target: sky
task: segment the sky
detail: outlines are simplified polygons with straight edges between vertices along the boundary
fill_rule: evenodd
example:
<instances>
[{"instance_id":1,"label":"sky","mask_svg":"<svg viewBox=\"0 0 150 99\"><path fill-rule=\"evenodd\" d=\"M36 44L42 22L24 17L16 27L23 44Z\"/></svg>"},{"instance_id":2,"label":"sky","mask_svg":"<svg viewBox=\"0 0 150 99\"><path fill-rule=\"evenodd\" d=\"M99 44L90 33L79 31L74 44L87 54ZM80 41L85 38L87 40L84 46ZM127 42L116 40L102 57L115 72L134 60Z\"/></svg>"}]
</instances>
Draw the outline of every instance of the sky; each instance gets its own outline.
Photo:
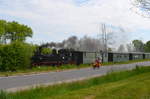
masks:
<instances>
[{"instance_id":1,"label":"sky","mask_svg":"<svg viewBox=\"0 0 150 99\"><path fill-rule=\"evenodd\" d=\"M34 33L32 38L27 40L29 42L33 43L56 42L60 42L65 39L69 37L74 35L80 38L86 35L93 37L98 38L98 36L101 32L100 29L101 23L106 23L104 24L109 25L113 26L112 30L113 32L114 27L117 28L121 27L125 29L126 32L121 33L117 33L117 38L121 39L117 42L125 43L129 42L134 39L139 39L144 41L145 42L149 40L150 40L150 18L146 18L136 13L138 10L132 4L131 0L0 0L0 19L2 19L10 21L17 21L22 24L26 24L32 28Z\"/></svg>"}]
</instances>

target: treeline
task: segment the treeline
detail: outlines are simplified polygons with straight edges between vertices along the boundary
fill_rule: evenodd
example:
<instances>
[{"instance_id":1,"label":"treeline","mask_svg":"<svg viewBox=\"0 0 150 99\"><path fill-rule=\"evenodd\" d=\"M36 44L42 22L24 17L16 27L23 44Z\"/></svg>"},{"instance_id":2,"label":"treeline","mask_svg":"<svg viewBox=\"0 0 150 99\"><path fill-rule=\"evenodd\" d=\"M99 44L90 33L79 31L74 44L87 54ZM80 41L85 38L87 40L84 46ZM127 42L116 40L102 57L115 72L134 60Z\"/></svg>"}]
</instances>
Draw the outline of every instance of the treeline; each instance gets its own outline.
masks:
<instances>
[{"instance_id":1,"label":"treeline","mask_svg":"<svg viewBox=\"0 0 150 99\"><path fill-rule=\"evenodd\" d=\"M145 44L143 41L139 40L133 40L131 43L126 45L127 51L130 52L150 52L150 41L147 41ZM123 52L125 48L124 45L120 45L118 49L118 51Z\"/></svg>"},{"instance_id":2,"label":"treeline","mask_svg":"<svg viewBox=\"0 0 150 99\"><path fill-rule=\"evenodd\" d=\"M132 42L134 46L136 52L150 52L150 41L148 41L145 43L140 40L135 40Z\"/></svg>"},{"instance_id":3,"label":"treeline","mask_svg":"<svg viewBox=\"0 0 150 99\"><path fill-rule=\"evenodd\" d=\"M4 20L0 20L0 71L15 71L19 69L25 69L30 68L30 64L31 58L33 54L34 49L35 51L35 46L30 44L25 43L26 38L28 37L32 37L33 33L31 28L26 25L22 24L19 23L14 21L10 22Z\"/></svg>"}]
</instances>

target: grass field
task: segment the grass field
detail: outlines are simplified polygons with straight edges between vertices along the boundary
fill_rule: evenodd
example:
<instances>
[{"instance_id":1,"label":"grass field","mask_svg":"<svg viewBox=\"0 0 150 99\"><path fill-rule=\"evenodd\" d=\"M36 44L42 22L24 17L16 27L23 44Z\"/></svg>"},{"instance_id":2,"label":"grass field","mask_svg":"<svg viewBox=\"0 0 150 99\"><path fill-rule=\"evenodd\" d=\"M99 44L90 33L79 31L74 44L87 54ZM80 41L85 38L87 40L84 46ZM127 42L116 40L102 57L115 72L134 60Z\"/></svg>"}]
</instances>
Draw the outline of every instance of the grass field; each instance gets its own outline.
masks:
<instances>
[{"instance_id":1,"label":"grass field","mask_svg":"<svg viewBox=\"0 0 150 99\"><path fill-rule=\"evenodd\" d=\"M39 87L37 88L24 91L15 93L11 93L1 92L0 95L0 99L150 99L150 67L139 67L131 71L129 71L117 72L109 74L105 76L93 78L88 80L80 81L77 82L60 84L47 87Z\"/></svg>"},{"instance_id":2,"label":"grass field","mask_svg":"<svg viewBox=\"0 0 150 99\"><path fill-rule=\"evenodd\" d=\"M44 72L57 71L67 70L71 69L75 69L84 68L91 67L91 64L81 64L80 66L74 65L64 65L57 67L47 66L43 66L35 67L31 69L22 70L18 70L14 72L0 72L0 76L8 76L17 75L32 74L40 73ZM106 62L101 65L105 66L113 65L120 64L128 64L138 62L150 61L150 59L146 59L144 60L135 60L124 62L114 62L116 63L112 62Z\"/></svg>"}]
</instances>

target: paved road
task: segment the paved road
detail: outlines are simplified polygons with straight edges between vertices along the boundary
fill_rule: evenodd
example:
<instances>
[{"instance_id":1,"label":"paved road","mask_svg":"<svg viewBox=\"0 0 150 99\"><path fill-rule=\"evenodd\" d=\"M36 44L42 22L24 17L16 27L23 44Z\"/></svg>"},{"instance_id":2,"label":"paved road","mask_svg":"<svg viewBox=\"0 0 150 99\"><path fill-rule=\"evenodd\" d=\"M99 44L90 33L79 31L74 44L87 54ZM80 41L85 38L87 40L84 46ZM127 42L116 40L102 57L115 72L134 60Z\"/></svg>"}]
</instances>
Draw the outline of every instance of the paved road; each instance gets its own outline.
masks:
<instances>
[{"instance_id":1,"label":"paved road","mask_svg":"<svg viewBox=\"0 0 150 99\"><path fill-rule=\"evenodd\" d=\"M148 62L141 62L130 64L126 64L118 66L117 65L113 66L102 66L100 69L94 70L91 68L87 68L74 70L70 70L59 72L51 72L38 74L19 76L4 77L0 77L0 90L12 91L16 91L25 89L37 86L38 85L49 85L57 83L65 82L69 82L79 80L85 79L98 76L104 75L108 73L108 72L124 70L130 70L136 67L136 65L143 66L150 66L150 61Z\"/></svg>"}]
</instances>

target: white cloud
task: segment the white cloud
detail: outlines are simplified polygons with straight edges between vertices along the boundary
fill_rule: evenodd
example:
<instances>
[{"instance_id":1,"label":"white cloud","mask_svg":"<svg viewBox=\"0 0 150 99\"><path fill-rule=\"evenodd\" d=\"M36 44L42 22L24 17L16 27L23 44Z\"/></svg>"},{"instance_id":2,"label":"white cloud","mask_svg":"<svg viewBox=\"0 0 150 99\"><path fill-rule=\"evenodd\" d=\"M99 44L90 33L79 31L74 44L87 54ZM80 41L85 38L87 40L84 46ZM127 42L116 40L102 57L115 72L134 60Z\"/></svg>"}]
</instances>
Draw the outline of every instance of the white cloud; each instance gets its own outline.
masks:
<instances>
[{"instance_id":1,"label":"white cloud","mask_svg":"<svg viewBox=\"0 0 150 99\"><path fill-rule=\"evenodd\" d=\"M99 32L98 28L100 23L113 24L111 25L120 26L130 30L135 31L140 28L143 29L149 29L150 27L150 19L143 18L143 17L135 13L131 10L132 6L130 0L89 0L88 2L80 4L75 3L74 0L21 0L12 0L14 1L6 0L1 0L3 1L0 7L0 14L8 15L14 17L21 18L31 21L28 25L32 26L35 32L36 32L34 37L39 39L41 36L41 40L44 40L44 37L48 36L53 40L61 40L69 36L69 32L71 36L73 33L77 33L75 35L81 36L86 34L91 35L97 35L95 34ZM42 38L40 33L44 33ZM49 41L48 37L46 41ZM56 37L57 39L54 38Z\"/></svg>"}]
</instances>

